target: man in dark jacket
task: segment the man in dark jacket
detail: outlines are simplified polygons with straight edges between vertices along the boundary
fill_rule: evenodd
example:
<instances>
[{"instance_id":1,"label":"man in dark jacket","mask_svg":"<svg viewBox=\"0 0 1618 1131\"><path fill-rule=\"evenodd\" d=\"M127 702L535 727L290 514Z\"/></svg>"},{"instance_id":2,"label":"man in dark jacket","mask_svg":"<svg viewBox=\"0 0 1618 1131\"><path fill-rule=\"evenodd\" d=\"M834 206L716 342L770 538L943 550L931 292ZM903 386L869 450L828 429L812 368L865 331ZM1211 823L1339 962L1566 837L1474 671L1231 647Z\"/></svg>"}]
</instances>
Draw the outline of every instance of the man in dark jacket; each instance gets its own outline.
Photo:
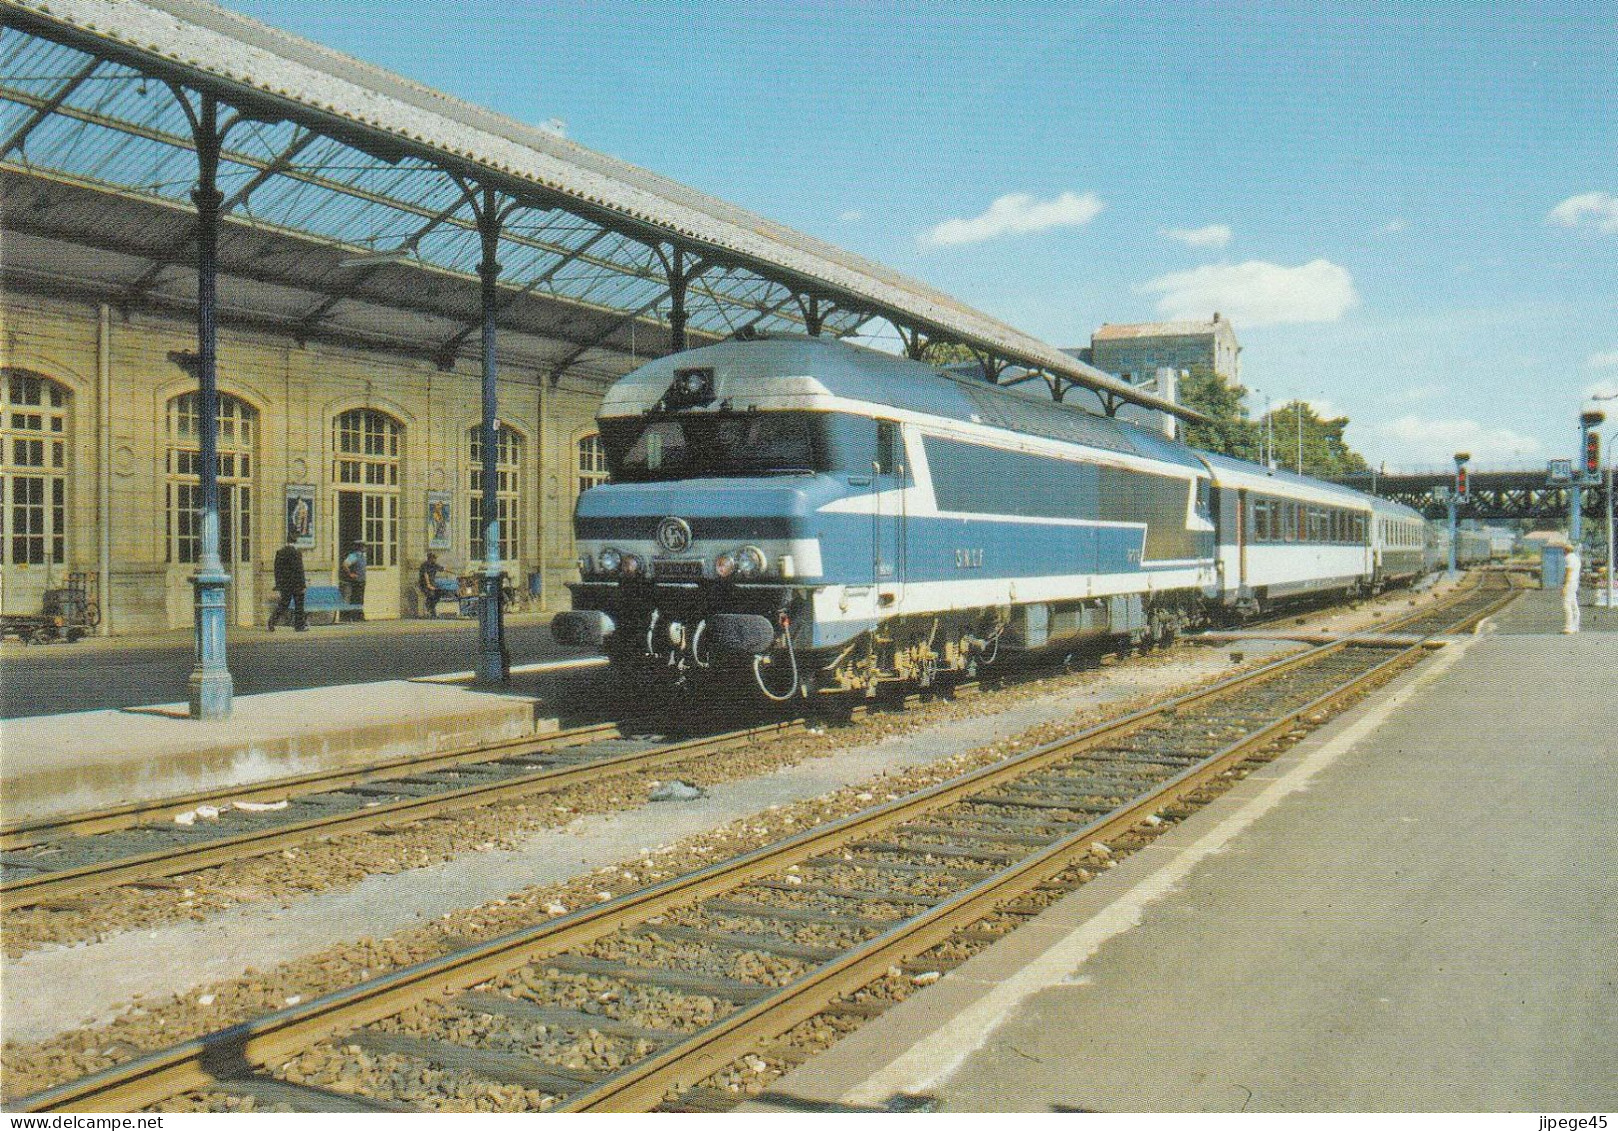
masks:
<instances>
[{"instance_id":1,"label":"man in dark jacket","mask_svg":"<svg viewBox=\"0 0 1618 1131\"><path fill-rule=\"evenodd\" d=\"M306 577L301 552L294 541L290 540L276 552L274 560L275 586L279 595L277 604L268 621L268 628L272 633L277 623L291 607L293 614L295 631L306 631L305 603Z\"/></svg>"}]
</instances>

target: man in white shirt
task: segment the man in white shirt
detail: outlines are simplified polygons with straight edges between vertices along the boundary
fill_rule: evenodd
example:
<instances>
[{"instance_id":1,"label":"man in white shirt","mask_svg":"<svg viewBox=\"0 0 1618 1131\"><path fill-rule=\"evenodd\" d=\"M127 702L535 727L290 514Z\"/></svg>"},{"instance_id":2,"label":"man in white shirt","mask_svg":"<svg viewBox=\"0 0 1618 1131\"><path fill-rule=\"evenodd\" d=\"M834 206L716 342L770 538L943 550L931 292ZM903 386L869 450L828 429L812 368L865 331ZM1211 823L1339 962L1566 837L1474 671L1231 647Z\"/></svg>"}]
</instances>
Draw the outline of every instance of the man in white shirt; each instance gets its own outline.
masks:
<instances>
[{"instance_id":1,"label":"man in white shirt","mask_svg":"<svg viewBox=\"0 0 1618 1131\"><path fill-rule=\"evenodd\" d=\"M1565 617L1564 634L1573 634L1580 631L1580 613L1578 597L1582 560L1577 548L1571 545L1565 555L1565 572L1562 589L1563 608Z\"/></svg>"}]
</instances>

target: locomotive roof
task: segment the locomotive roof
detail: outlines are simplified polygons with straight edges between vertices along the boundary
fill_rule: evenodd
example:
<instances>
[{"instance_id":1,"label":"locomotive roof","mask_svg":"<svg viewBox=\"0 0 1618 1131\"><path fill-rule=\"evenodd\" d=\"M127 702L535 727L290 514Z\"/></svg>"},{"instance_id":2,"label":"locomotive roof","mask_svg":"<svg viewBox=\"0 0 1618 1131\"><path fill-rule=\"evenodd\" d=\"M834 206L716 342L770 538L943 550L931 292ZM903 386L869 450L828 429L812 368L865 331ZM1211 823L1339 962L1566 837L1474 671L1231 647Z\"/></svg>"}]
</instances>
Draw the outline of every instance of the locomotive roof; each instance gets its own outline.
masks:
<instances>
[{"instance_id":1,"label":"locomotive roof","mask_svg":"<svg viewBox=\"0 0 1618 1131\"><path fill-rule=\"evenodd\" d=\"M923 363L834 339L793 335L746 341L726 341L654 360L624 377L608 392L600 412L603 417L639 414L660 400L678 368L713 368L719 397L727 397L727 379L746 379L754 392L757 379L807 378L812 384L793 391L800 394L816 393L1114 451L1197 469L1202 467L1190 450L1157 432L1050 400L1025 395L976 379L950 374Z\"/></svg>"}]
</instances>

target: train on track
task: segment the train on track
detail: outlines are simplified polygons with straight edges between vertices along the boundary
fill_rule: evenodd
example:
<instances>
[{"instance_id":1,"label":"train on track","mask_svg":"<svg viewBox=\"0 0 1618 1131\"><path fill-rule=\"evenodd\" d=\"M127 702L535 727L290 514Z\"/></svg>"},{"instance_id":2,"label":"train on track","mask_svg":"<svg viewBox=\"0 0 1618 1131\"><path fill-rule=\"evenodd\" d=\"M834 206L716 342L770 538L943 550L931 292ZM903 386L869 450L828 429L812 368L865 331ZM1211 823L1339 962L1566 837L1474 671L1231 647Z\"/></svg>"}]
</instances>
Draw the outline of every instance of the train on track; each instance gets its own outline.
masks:
<instances>
[{"instance_id":1,"label":"train on track","mask_svg":"<svg viewBox=\"0 0 1618 1131\"><path fill-rule=\"evenodd\" d=\"M574 519L581 579L571 585L573 608L552 621L559 641L602 649L630 679L662 684L754 682L766 697L777 699L966 676L1010 653L1076 645L1087 638L1162 645L1189 626L1253 615L1301 599L1345 598L1412 581L1430 569L1427 525L1417 511L1351 489L1193 449L1154 431L833 339L788 336L725 342L665 357L626 375L608 391L598 417L610 480L581 494Z\"/></svg>"}]
</instances>

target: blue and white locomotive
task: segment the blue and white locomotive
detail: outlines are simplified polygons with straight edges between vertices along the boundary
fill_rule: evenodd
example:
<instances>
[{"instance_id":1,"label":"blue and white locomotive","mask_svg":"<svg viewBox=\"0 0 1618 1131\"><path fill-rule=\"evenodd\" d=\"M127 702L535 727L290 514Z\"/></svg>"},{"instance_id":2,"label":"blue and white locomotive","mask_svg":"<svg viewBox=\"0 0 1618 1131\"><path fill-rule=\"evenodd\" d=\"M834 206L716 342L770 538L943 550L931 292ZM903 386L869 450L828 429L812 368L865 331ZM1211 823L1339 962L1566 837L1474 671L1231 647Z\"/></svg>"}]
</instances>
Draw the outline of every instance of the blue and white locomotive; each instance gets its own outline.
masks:
<instances>
[{"instance_id":1,"label":"blue and white locomotive","mask_svg":"<svg viewBox=\"0 0 1618 1131\"><path fill-rule=\"evenodd\" d=\"M751 678L772 699L837 689L871 692L884 681L927 684L944 673L970 672L1011 650L1031 650L1105 636L1159 642L1221 610L1249 611L1293 597L1383 585L1372 507L1393 507L1352 491L1194 451L1153 431L832 339L784 337L726 342L658 359L621 379L607 393L598 417L611 480L580 495L575 521L581 579L572 586L574 608L552 622L559 641L603 648L614 662L653 677Z\"/></svg>"}]
</instances>

